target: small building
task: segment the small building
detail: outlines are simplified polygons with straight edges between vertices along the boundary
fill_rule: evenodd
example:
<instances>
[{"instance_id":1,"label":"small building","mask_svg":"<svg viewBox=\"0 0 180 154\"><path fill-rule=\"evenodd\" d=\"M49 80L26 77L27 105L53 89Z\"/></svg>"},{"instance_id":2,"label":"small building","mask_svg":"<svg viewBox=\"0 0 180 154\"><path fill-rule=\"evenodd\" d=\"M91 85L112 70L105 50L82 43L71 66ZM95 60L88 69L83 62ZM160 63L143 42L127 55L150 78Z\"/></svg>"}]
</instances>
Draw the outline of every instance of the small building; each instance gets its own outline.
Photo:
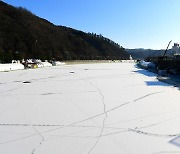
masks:
<instances>
[{"instance_id":1,"label":"small building","mask_svg":"<svg viewBox=\"0 0 180 154\"><path fill-rule=\"evenodd\" d=\"M180 47L179 43L174 43L174 46L172 46L172 51L173 55L180 55Z\"/></svg>"}]
</instances>

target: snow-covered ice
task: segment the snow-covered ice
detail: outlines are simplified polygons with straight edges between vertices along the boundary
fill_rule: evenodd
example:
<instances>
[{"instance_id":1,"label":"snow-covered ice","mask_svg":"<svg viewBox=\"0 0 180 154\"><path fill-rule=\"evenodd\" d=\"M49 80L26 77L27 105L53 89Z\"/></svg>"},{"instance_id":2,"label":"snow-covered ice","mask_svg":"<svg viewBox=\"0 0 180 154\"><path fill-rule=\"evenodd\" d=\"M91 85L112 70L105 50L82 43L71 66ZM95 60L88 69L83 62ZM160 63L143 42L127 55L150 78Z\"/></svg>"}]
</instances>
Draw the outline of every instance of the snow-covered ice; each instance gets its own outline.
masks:
<instances>
[{"instance_id":1,"label":"snow-covered ice","mask_svg":"<svg viewBox=\"0 0 180 154\"><path fill-rule=\"evenodd\" d=\"M167 84L157 81L156 76L152 73L136 68L135 64L131 63L99 63L95 64L87 64L65 65L45 68L32 70L24 70L8 72L0 72L0 154L151 154L180 153L180 93L179 89Z\"/></svg>"},{"instance_id":2,"label":"snow-covered ice","mask_svg":"<svg viewBox=\"0 0 180 154\"><path fill-rule=\"evenodd\" d=\"M4 71L8 71L19 70L23 70L24 69L24 65L20 64L21 63L17 63L11 64L13 63L9 63L5 64L0 64L0 72Z\"/></svg>"}]
</instances>

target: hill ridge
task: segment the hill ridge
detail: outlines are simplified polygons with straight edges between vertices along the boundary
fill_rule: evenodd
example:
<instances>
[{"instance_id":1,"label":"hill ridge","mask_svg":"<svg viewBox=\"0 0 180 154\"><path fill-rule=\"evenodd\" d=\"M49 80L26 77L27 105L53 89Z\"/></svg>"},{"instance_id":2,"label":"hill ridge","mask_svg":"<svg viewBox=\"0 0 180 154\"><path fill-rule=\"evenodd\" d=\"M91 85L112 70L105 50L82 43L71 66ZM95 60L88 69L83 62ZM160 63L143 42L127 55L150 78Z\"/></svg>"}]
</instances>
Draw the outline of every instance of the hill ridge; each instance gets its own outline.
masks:
<instances>
[{"instance_id":1,"label":"hill ridge","mask_svg":"<svg viewBox=\"0 0 180 154\"><path fill-rule=\"evenodd\" d=\"M3 62L7 62L13 59L17 59L38 58L44 60L44 59L51 60L49 59L64 60L84 60L117 59L129 59L129 53L127 53L123 47L111 40L100 35L93 33L86 33L82 31L67 27L58 25L60 26L55 25L47 20L39 17L35 15L31 12L24 8L20 7L14 7L0 0L0 60Z\"/></svg>"}]
</instances>

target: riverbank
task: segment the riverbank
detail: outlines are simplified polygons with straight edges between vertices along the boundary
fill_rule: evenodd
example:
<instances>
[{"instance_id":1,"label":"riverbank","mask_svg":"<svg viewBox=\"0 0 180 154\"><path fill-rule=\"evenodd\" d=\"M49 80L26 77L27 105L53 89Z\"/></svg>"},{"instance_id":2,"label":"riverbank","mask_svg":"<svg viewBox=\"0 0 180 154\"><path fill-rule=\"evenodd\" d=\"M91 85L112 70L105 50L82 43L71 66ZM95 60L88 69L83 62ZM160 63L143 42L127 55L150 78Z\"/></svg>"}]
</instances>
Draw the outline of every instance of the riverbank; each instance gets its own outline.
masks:
<instances>
[{"instance_id":1,"label":"riverbank","mask_svg":"<svg viewBox=\"0 0 180 154\"><path fill-rule=\"evenodd\" d=\"M172 85L176 87L179 87L180 89L180 75L174 75L166 74L163 76L158 74L158 70L154 69L156 68L150 67L144 67L140 64L137 64L137 67L143 69L144 69L155 74L156 74L158 80L165 83Z\"/></svg>"},{"instance_id":2,"label":"riverbank","mask_svg":"<svg viewBox=\"0 0 180 154\"><path fill-rule=\"evenodd\" d=\"M176 87L179 87L180 89L180 75L169 75L165 77L159 76L157 76L157 78L158 80L163 82L166 83L170 84Z\"/></svg>"},{"instance_id":3,"label":"riverbank","mask_svg":"<svg viewBox=\"0 0 180 154\"><path fill-rule=\"evenodd\" d=\"M71 61L63 61L64 63L68 65L75 64L90 64L105 63L118 63L122 62L125 63L123 62L130 63L135 63L135 61L133 60L73 60Z\"/></svg>"}]
</instances>

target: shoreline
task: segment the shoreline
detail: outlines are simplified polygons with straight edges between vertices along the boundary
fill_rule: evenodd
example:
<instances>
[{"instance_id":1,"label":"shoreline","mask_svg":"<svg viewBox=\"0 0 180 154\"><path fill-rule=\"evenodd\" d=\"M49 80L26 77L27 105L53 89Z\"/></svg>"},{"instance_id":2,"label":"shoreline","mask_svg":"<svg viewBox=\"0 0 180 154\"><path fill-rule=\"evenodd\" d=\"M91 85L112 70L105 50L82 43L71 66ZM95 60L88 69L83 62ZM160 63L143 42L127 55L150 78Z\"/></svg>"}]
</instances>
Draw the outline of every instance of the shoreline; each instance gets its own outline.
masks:
<instances>
[{"instance_id":1,"label":"shoreline","mask_svg":"<svg viewBox=\"0 0 180 154\"><path fill-rule=\"evenodd\" d=\"M162 82L172 85L175 87L178 87L180 90L180 76L178 75L179 76L171 75L166 77L158 76L157 75L157 79Z\"/></svg>"},{"instance_id":2,"label":"shoreline","mask_svg":"<svg viewBox=\"0 0 180 154\"><path fill-rule=\"evenodd\" d=\"M175 87L178 87L180 90L180 75L172 75L168 74L167 76L162 76L158 75L158 74L157 70L150 68L144 68L137 65L136 65L138 68L146 70L155 74L159 82L160 81L166 83Z\"/></svg>"},{"instance_id":3,"label":"shoreline","mask_svg":"<svg viewBox=\"0 0 180 154\"><path fill-rule=\"evenodd\" d=\"M180 90L180 75L169 75L169 74L166 76L161 76L156 73L158 72L152 69L147 69L147 71L151 72L156 74L157 76L158 81L160 81L171 85L175 87L178 87Z\"/></svg>"},{"instance_id":4,"label":"shoreline","mask_svg":"<svg viewBox=\"0 0 180 154\"><path fill-rule=\"evenodd\" d=\"M131 63L135 63L135 61L133 60L74 60L70 61L61 61L68 65L73 64L89 64L104 63L120 63L123 62L121 63L126 62Z\"/></svg>"},{"instance_id":5,"label":"shoreline","mask_svg":"<svg viewBox=\"0 0 180 154\"><path fill-rule=\"evenodd\" d=\"M114 61L108 60L74 60L70 61L61 61L63 62L67 65L76 64L87 64L100 63L111 63ZM121 61L116 61L119 62Z\"/></svg>"},{"instance_id":6,"label":"shoreline","mask_svg":"<svg viewBox=\"0 0 180 154\"><path fill-rule=\"evenodd\" d=\"M55 66L68 65L83 64L91 64L106 63L135 63L135 61L133 60L70 60L68 61L60 61L61 64L55 65L46 65L48 64L44 65L43 63L45 62L41 62L41 65L36 66L26 67L21 63L8 63L0 64L0 72L7 72L20 70L29 69L35 69L43 67L51 67ZM23 67L17 68L15 67L15 69L11 69L15 66L17 66L15 65L20 65L24 67L22 68Z\"/></svg>"}]
</instances>

